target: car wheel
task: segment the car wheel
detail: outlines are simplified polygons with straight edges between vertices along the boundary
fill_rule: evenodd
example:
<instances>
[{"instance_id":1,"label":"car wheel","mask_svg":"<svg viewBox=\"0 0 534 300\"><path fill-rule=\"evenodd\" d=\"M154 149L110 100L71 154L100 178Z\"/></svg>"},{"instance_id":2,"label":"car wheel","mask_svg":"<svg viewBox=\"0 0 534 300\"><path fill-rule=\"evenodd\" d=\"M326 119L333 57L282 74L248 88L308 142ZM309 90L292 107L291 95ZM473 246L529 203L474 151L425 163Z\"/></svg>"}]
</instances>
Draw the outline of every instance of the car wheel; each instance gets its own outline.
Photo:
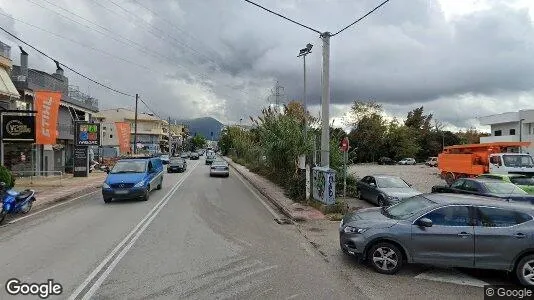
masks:
<instances>
[{"instance_id":1,"label":"car wheel","mask_svg":"<svg viewBox=\"0 0 534 300\"><path fill-rule=\"evenodd\" d=\"M150 187L148 187L146 191L144 196L142 198L143 201L145 201L149 200L150 192Z\"/></svg>"},{"instance_id":2,"label":"car wheel","mask_svg":"<svg viewBox=\"0 0 534 300\"><path fill-rule=\"evenodd\" d=\"M402 266L403 262L403 257L402 253L397 246L390 243L384 242L386 243L379 243L375 245L370 249L369 254L369 260L373 268L378 272L384 274L392 275L399 271Z\"/></svg>"},{"instance_id":3,"label":"car wheel","mask_svg":"<svg viewBox=\"0 0 534 300\"><path fill-rule=\"evenodd\" d=\"M516 275L522 285L527 286L533 286L534 284L534 255L528 255L521 259L518 264L516 270Z\"/></svg>"},{"instance_id":4,"label":"car wheel","mask_svg":"<svg viewBox=\"0 0 534 300\"><path fill-rule=\"evenodd\" d=\"M105 203L110 203L112 200L112 198L106 197L103 198L103 199Z\"/></svg>"},{"instance_id":5,"label":"car wheel","mask_svg":"<svg viewBox=\"0 0 534 300\"><path fill-rule=\"evenodd\" d=\"M385 202L383 198L380 196L377 198L378 206L381 207L385 206Z\"/></svg>"}]
</instances>

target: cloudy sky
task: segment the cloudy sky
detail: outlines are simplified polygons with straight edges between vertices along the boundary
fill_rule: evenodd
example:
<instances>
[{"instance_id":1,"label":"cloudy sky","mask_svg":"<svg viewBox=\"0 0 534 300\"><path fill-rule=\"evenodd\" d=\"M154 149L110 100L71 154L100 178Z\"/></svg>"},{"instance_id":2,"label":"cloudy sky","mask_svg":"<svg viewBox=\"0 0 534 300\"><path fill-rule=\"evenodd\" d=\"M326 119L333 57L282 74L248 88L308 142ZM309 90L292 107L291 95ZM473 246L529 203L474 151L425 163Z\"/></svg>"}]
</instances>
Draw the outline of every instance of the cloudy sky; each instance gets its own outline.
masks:
<instances>
[{"instance_id":1,"label":"cloudy sky","mask_svg":"<svg viewBox=\"0 0 534 300\"><path fill-rule=\"evenodd\" d=\"M240 0L0 0L0 26L75 69L117 89L133 94L139 93L155 112L164 117L184 118L210 116L226 123L257 114L261 107L275 101L275 97L269 96L276 81L283 87L283 101L302 99L302 60L296 57L299 49L310 43L314 44L313 53L308 56L308 100L311 112L318 113L321 93L321 41L316 33L281 19ZM422 105L437 118L452 128L479 127L475 118L490 114L534 107L534 0L392 0L364 21L331 39L331 116L340 126L352 100L374 100L382 104L389 116L404 117L407 111ZM321 31L336 32L381 2L376 0L256 0L261 4ZM70 83L99 99L101 108L133 107L133 99L113 93L67 71ZM52 73L56 69L54 63L25 46L31 67ZM19 64L18 42L0 31L0 40L12 46L12 59Z\"/></svg>"}]
</instances>

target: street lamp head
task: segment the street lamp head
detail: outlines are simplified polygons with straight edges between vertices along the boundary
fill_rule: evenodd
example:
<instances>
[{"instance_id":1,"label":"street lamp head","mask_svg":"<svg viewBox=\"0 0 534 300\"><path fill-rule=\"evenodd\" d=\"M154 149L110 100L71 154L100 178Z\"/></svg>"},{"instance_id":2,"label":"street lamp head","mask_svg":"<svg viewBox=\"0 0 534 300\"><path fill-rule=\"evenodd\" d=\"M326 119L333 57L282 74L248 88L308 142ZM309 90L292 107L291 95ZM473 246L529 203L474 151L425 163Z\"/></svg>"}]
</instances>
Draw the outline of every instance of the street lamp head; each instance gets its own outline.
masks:
<instances>
[{"instance_id":1,"label":"street lamp head","mask_svg":"<svg viewBox=\"0 0 534 300\"><path fill-rule=\"evenodd\" d=\"M313 46L312 44L308 43L306 47L307 51L310 52Z\"/></svg>"}]
</instances>

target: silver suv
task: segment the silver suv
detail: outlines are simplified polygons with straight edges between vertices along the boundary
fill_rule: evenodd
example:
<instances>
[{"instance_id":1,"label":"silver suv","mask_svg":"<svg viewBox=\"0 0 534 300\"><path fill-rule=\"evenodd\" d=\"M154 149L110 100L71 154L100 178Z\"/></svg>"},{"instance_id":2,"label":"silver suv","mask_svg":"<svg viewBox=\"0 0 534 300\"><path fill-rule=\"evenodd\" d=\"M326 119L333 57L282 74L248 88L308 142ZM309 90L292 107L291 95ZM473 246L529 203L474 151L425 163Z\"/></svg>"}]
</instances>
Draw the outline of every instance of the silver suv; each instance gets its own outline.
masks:
<instances>
[{"instance_id":1,"label":"silver suv","mask_svg":"<svg viewBox=\"0 0 534 300\"><path fill-rule=\"evenodd\" d=\"M347 254L360 256L364 260L368 260L376 271L386 274L394 274L402 267L403 263L416 263L454 267L504 270L515 273L523 285L534 285L534 205L509 202L491 198L456 194L424 194L409 198L395 205L385 208L370 208L347 214L340 223L340 248Z\"/></svg>"}]
</instances>

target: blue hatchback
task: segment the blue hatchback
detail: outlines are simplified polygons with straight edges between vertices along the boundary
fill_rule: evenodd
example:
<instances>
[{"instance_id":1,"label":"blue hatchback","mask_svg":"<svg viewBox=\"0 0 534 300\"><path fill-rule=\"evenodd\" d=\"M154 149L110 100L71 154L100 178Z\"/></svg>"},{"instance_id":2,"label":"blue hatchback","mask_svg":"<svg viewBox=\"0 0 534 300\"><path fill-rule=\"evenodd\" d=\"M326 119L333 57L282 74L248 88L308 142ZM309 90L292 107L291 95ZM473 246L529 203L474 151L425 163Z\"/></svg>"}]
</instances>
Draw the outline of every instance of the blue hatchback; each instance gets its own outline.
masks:
<instances>
[{"instance_id":1,"label":"blue hatchback","mask_svg":"<svg viewBox=\"0 0 534 300\"><path fill-rule=\"evenodd\" d=\"M134 199L139 198L145 201L148 200L150 193L153 189L161 189L163 180L163 165L160 159L151 157L152 158L131 158L119 160L109 172L107 177L104 182L102 188L103 199L107 203L115 199Z\"/></svg>"}]
</instances>

